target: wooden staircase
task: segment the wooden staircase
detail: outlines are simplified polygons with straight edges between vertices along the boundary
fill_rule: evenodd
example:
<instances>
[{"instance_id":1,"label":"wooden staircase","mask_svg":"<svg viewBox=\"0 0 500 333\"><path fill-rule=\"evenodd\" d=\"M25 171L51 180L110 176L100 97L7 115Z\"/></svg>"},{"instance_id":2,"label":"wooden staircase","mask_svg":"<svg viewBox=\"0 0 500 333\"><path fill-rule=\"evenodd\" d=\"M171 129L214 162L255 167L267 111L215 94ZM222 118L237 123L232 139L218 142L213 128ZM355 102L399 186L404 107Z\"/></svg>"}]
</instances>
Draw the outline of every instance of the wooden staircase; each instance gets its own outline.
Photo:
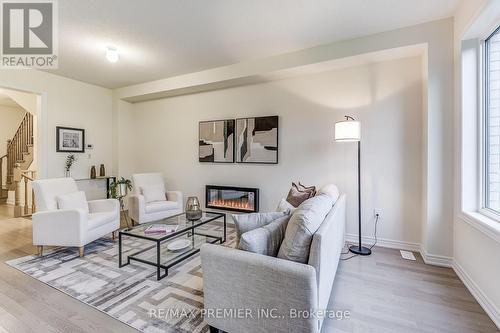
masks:
<instances>
[{"instance_id":1,"label":"wooden staircase","mask_svg":"<svg viewBox=\"0 0 500 333\"><path fill-rule=\"evenodd\" d=\"M5 203L8 195L8 191L15 191L17 186L14 177L15 169L28 170L32 163L34 156L33 145L34 141L33 134L33 117L31 113L26 112L15 134L12 139L7 141L7 154L0 157L0 203ZM3 177L5 173L7 177Z\"/></svg>"}]
</instances>

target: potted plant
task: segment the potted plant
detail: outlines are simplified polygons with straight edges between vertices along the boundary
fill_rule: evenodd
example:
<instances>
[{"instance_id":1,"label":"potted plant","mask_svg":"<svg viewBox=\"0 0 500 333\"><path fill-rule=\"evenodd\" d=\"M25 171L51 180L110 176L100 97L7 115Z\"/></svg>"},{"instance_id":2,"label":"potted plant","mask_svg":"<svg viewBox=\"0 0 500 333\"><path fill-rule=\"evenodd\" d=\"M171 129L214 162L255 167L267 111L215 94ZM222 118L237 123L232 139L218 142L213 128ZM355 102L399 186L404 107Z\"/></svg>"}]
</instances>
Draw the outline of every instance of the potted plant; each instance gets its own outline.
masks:
<instances>
[{"instance_id":1,"label":"potted plant","mask_svg":"<svg viewBox=\"0 0 500 333\"><path fill-rule=\"evenodd\" d=\"M65 176L67 177L71 177L71 169L73 165L77 160L76 155L74 154L70 154L68 155L67 155L65 163Z\"/></svg>"},{"instance_id":2,"label":"potted plant","mask_svg":"<svg viewBox=\"0 0 500 333\"><path fill-rule=\"evenodd\" d=\"M129 191L133 189L131 180L121 177L118 181L114 181L110 183L109 190L109 197L117 199L115 198L125 197Z\"/></svg>"}]
</instances>

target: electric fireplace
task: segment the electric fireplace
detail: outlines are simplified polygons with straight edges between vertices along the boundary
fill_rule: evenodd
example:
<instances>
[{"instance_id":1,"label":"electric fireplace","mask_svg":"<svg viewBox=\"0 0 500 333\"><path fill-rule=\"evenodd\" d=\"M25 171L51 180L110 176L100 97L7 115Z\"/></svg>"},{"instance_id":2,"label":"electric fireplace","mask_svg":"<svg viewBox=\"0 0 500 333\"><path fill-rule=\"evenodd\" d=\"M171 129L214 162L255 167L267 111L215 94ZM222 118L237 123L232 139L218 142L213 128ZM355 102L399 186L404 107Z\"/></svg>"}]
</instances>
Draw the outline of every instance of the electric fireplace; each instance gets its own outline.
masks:
<instances>
[{"instance_id":1,"label":"electric fireplace","mask_svg":"<svg viewBox=\"0 0 500 333\"><path fill-rule=\"evenodd\" d=\"M259 208L259 190L256 188L250 188L226 186L206 185L206 207L216 209L247 213L258 212Z\"/></svg>"}]
</instances>

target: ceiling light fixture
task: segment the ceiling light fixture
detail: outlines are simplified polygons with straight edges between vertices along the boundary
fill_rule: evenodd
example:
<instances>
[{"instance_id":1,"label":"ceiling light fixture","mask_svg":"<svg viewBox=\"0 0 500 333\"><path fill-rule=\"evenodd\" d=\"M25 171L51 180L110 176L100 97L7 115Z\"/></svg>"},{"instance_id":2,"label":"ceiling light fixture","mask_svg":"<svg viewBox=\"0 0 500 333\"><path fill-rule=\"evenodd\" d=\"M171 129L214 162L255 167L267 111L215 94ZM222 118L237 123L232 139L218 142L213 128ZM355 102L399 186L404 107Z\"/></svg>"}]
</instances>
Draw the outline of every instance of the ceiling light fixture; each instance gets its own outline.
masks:
<instances>
[{"instance_id":1,"label":"ceiling light fixture","mask_svg":"<svg viewBox=\"0 0 500 333\"><path fill-rule=\"evenodd\" d=\"M107 47L106 52L106 57L108 61L112 63L116 63L119 59L119 57L117 49L113 47Z\"/></svg>"}]
</instances>

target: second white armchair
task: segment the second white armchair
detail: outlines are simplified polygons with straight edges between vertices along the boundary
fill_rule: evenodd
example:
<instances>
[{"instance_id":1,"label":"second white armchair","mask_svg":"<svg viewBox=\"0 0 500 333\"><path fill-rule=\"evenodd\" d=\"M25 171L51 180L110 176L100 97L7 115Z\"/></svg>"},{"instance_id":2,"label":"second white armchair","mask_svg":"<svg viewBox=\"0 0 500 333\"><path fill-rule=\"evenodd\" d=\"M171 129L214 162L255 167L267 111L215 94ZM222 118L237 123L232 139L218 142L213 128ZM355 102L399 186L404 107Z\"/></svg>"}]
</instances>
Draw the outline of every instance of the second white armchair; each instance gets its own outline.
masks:
<instances>
[{"instance_id":1,"label":"second white armchair","mask_svg":"<svg viewBox=\"0 0 500 333\"><path fill-rule=\"evenodd\" d=\"M160 173L145 173L141 174L136 174L132 175L132 179L134 187L134 193L129 196L129 215L132 220L140 224L160 220L183 212L183 197L182 192L176 191L166 191L162 174Z\"/></svg>"}]
</instances>

